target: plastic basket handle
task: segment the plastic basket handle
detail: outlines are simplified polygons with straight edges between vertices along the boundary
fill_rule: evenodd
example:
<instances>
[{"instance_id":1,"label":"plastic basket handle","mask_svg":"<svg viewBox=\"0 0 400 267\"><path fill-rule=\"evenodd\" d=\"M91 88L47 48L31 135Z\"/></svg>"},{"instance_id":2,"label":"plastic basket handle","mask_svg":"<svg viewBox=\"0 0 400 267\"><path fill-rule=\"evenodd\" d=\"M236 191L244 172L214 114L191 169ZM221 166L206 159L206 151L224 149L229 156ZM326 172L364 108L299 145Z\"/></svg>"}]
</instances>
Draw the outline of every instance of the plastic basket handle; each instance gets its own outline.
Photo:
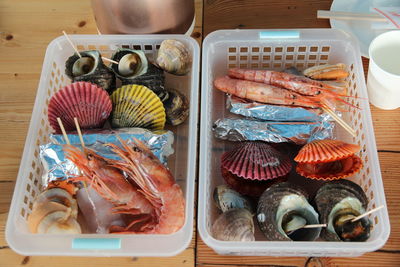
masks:
<instances>
[{"instance_id":1,"label":"plastic basket handle","mask_svg":"<svg viewBox=\"0 0 400 267\"><path fill-rule=\"evenodd\" d=\"M76 249L91 250L95 249L112 250L121 249L121 238L74 238L72 244L72 249Z\"/></svg>"},{"instance_id":2,"label":"plastic basket handle","mask_svg":"<svg viewBox=\"0 0 400 267\"><path fill-rule=\"evenodd\" d=\"M300 36L300 32L296 30L284 30L280 31L263 31L259 32L259 38L262 39L280 39L299 38Z\"/></svg>"}]
</instances>

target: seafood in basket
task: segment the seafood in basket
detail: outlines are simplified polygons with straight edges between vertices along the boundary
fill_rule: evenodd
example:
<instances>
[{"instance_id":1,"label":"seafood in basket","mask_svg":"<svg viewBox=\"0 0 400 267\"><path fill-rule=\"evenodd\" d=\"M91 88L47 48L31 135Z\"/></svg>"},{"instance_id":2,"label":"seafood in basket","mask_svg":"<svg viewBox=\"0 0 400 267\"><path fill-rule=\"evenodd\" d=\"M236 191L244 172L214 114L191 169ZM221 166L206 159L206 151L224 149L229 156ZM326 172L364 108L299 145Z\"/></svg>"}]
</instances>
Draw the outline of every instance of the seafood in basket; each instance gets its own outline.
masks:
<instances>
[{"instance_id":1,"label":"seafood in basket","mask_svg":"<svg viewBox=\"0 0 400 267\"><path fill-rule=\"evenodd\" d=\"M95 84L110 93L115 89L115 83L116 81L114 72L108 67L103 63L102 58L100 52L95 50L89 51L82 51L79 55L75 54L68 58L65 64L65 72L68 77L74 82L81 81L89 82Z\"/></svg>"},{"instance_id":2,"label":"seafood in basket","mask_svg":"<svg viewBox=\"0 0 400 267\"><path fill-rule=\"evenodd\" d=\"M372 222L366 217L353 221L358 216L365 213L368 205L368 199L360 186L348 180L344 180L332 181L324 184L317 192L314 201L318 211L320 214L321 222L327 224L327 227L322 230L321 237L329 241L366 241L369 237L372 226Z\"/></svg>"},{"instance_id":3,"label":"seafood in basket","mask_svg":"<svg viewBox=\"0 0 400 267\"><path fill-rule=\"evenodd\" d=\"M252 215L249 210L241 208L243 209L231 209L219 215L219 216L215 221L212 226L212 230L213 236L217 239L225 241L255 241L254 232L254 225Z\"/></svg>"},{"instance_id":4,"label":"seafood in basket","mask_svg":"<svg viewBox=\"0 0 400 267\"><path fill-rule=\"evenodd\" d=\"M158 66L167 72L176 75L183 75L187 74L190 70L192 62L191 56L184 44L177 40L164 40L161 44L158 53L156 61Z\"/></svg>"},{"instance_id":5,"label":"seafood in basket","mask_svg":"<svg viewBox=\"0 0 400 267\"><path fill-rule=\"evenodd\" d=\"M232 150L224 153L221 158L221 172L224 179L232 188L245 195L253 195L257 196L261 194L263 190L275 182L277 178L284 179L292 167L290 160L273 147L263 142L251 142L247 141L240 144Z\"/></svg>"},{"instance_id":6,"label":"seafood in basket","mask_svg":"<svg viewBox=\"0 0 400 267\"><path fill-rule=\"evenodd\" d=\"M303 228L307 225L319 223L318 214L308 202L308 195L303 189L296 185L285 182L278 183L265 190L258 201L257 214L257 219L259 226L267 240L286 241L294 240L295 241L312 241L318 238L321 230L321 227L313 228Z\"/></svg>"},{"instance_id":7,"label":"seafood in basket","mask_svg":"<svg viewBox=\"0 0 400 267\"><path fill-rule=\"evenodd\" d=\"M294 159L298 164L295 170L301 175L311 179L332 180L348 177L355 174L362 168L363 164L361 158L354 154L360 150L360 145L346 143L342 141L336 140L325 139L323 140L315 140L302 147L298 154Z\"/></svg>"},{"instance_id":8,"label":"seafood in basket","mask_svg":"<svg viewBox=\"0 0 400 267\"><path fill-rule=\"evenodd\" d=\"M214 190L214 191L213 195L214 201L219 210L223 212L225 212L231 209L235 209L242 208L249 210L252 213L254 209L250 199L239 194L239 193L225 185L218 185Z\"/></svg>"}]
</instances>

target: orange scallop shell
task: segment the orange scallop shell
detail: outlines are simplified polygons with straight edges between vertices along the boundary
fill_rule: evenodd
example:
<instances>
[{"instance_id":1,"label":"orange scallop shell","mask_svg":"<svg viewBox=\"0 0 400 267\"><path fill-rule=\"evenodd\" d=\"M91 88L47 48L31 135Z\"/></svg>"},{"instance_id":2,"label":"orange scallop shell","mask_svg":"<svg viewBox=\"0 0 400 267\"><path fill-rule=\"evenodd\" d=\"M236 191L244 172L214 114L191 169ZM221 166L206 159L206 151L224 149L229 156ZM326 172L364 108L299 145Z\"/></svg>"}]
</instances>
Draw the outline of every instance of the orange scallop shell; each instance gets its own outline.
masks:
<instances>
[{"instance_id":1,"label":"orange scallop shell","mask_svg":"<svg viewBox=\"0 0 400 267\"><path fill-rule=\"evenodd\" d=\"M336 140L324 139L326 140L316 140L309 143L303 146L300 150L298 154L294 159L296 162L303 163L318 163L334 161L349 157L360 150L360 146L355 144L351 144Z\"/></svg>"}]
</instances>

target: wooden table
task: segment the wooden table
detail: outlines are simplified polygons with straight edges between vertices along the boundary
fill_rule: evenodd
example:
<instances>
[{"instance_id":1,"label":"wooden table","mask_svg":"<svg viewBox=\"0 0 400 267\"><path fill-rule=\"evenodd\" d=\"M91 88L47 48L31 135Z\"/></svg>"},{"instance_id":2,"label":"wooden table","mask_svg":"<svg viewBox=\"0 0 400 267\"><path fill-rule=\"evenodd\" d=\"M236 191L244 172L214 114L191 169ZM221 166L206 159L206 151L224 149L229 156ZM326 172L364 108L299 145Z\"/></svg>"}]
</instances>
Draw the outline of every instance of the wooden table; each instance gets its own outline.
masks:
<instances>
[{"instance_id":1,"label":"wooden table","mask_svg":"<svg viewBox=\"0 0 400 267\"><path fill-rule=\"evenodd\" d=\"M400 182L400 172L398 167L400 163L400 109L392 111L384 111L371 106L378 151L391 223L391 235L385 246L379 250L357 258L317 258L233 257L217 255L203 243L195 228L191 244L185 251L175 257L165 258L99 258L22 256L15 253L8 247L4 237L5 224L34 101L46 47L50 41L61 34L61 30L65 30L69 33L86 34L97 34L89 0L61 1L47 0L37 1L21 0L17 1L7 0L0 0L0 104L0 145L3 149L0 155L0 266L15 266L19 265L36 266L188 266L264 266L269 265L294 266L400 266ZM318 9L328 10L331 4L330 0L271 0L267 1L257 0L236 1L232 0L196 0L196 26L192 35L201 43L202 37L217 29L246 28L329 28L329 21L316 19L316 13ZM368 59L363 59L365 71L368 66Z\"/></svg>"}]
</instances>

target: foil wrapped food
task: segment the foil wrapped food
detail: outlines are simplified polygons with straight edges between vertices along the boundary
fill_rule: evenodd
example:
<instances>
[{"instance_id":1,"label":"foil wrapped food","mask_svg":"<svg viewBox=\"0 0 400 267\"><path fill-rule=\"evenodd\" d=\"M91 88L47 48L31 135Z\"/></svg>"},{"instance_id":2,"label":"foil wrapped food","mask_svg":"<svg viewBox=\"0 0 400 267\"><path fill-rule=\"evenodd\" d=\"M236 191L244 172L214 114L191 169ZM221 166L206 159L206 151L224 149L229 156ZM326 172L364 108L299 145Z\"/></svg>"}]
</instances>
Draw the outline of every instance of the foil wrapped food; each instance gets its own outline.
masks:
<instances>
[{"instance_id":1,"label":"foil wrapped food","mask_svg":"<svg viewBox=\"0 0 400 267\"><path fill-rule=\"evenodd\" d=\"M128 128L115 130L90 131L84 132L83 139L86 147L93 150L100 155L107 158L118 160L118 156L113 153L110 148L103 145L109 143L120 145L118 138L120 138L129 144L134 137L139 140L149 147L149 148L161 162L165 164L168 156L174 153L172 146L175 137L171 131L160 131L152 132L148 130L140 128ZM46 187L49 182L67 178L79 174L78 170L72 162L65 158L63 147L66 142L63 135L54 134L49 136L51 142L40 146L40 157L44 170L42 178L42 185ZM68 134L67 136L71 144L78 147L81 147L78 134Z\"/></svg>"},{"instance_id":2,"label":"foil wrapped food","mask_svg":"<svg viewBox=\"0 0 400 267\"><path fill-rule=\"evenodd\" d=\"M279 122L261 121L253 119L237 119L225 118L223 119L219 119L213 124L214 135L218 138L233 141L243 141L247 140L252 141L263 141L276 143L287 142L292 142L296 144L302 145L314 140L320 140L330 138L332 138L333 134L334 123L327 121L305 122Z\"/></svg>"}]
</instances>

